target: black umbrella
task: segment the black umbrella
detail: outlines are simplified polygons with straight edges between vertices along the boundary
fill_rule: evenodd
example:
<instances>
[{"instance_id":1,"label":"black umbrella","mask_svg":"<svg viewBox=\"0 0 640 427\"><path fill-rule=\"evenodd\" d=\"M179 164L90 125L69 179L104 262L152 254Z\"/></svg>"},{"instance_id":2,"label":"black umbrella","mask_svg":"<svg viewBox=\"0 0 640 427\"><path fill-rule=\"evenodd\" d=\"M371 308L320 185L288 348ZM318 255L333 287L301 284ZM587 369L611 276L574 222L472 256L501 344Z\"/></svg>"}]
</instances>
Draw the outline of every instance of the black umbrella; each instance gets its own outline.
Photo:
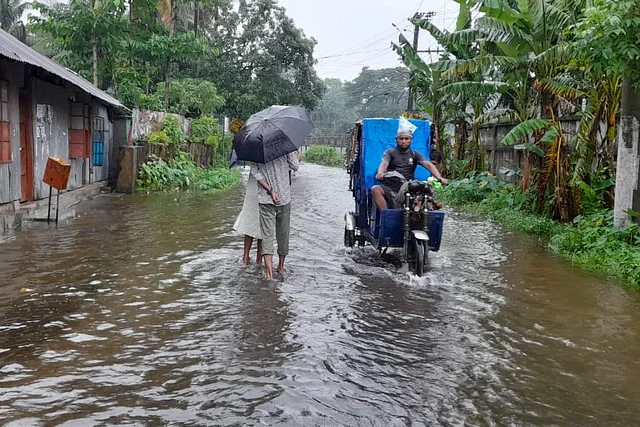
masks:
<instances>
[{"instance_id":1,"label":"black umbrella","mask_svg":"<svg viewBox=\"0 0 640 427\"><path fill-rule=\"evenodd\" d=\"M293 152L300 148L313 129L313 123L306 111L302 107L292 106L272 106L251 116L234 139L234 149L237 155L237 159L261 163L265 163Z\"/></svg>"}]
</instances>

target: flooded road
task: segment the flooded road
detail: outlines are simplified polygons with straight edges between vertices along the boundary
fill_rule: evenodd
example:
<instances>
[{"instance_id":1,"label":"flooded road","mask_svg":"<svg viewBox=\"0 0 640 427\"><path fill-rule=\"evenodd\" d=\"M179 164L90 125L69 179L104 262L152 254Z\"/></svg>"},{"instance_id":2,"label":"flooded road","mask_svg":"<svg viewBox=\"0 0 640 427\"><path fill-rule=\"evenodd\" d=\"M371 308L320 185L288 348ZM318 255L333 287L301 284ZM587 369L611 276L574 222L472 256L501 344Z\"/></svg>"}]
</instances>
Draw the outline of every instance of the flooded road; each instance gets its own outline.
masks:
<instances>
[{"instance_id":1,"label":"flooded road","mask_svg":"<svg viewBox=\"0 0 640 427\"><path fill-rule=\"evenodd\" d=\"M237 189L215 197L194 195L104 196L78 206L75 219L55 229L36 223L0 246L0 423L11 426L175 425L400 426L585 425L627 426L640 424L640 296L572 268L548 254L537 240L515 233L504 233L495 225L466 214L449 212L441 251L432 255L432 270L421 279L397 273L370 248L349 253L342 248L343 214L353 208L345 171L305 164L294 179L291 252L286 276L269 283L256 267L241 264L242 238L229 232L242 203L243 192Z\"/></svg>"}]
</instances>

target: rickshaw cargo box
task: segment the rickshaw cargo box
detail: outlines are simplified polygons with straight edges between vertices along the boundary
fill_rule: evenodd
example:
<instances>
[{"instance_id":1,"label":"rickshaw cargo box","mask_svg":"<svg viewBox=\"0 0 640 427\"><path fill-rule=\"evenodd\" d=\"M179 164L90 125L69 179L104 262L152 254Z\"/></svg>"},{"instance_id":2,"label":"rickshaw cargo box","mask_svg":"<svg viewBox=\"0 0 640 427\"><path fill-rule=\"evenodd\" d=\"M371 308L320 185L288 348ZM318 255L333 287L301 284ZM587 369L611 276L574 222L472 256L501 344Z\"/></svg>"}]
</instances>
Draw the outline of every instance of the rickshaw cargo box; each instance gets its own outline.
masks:
<instances>
[{"instance_id":1,"label":"rickshaw cargo box","mask_svg":"<svg viewBox=\"0 0 640 427\"><path fill-rule=\"evenodd\" d=\"M70 173L71 165L63 160L53 157L49 157L46 166L43 181L50 186L58 190L62 190L66 189Z\"/></svg>"},{"instance_id":2,"label":"rickshaw cargo box","mask_svg":"<svg viewBox=\"0 0 640 427\"><path fill-rule=\"evenodd\" d=\"M428 223L429 245L434 251L439 251L442 239L442 234L443 230L445 213L441 210L434 210L428 212Z\"/></svg>"}]
</instances>

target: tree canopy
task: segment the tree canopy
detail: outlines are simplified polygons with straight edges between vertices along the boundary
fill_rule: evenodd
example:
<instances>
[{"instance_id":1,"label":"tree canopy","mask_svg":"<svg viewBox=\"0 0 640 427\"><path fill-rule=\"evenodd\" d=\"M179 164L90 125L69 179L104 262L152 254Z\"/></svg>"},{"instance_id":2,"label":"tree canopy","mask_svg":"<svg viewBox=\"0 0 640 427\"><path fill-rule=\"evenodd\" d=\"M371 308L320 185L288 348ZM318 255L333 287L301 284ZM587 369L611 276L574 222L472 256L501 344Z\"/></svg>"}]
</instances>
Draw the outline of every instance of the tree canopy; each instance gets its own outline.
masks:
<instances>
[{"instance_id":1,"label":"tree canopy","mask_svg":"<svg viewBox=\"0 0 640 427\"><path fill-rule=\"evenodd\" d=\"M126 4L121 0L71 0L70 3L36 4L39 14L30 21L31 44L37 49L79 73L101 88L111 92L129 107L162 108L170 112L190 115L222 113L243 118L272 104L299 104L311 109L316 107L326 88L315 72L313 54L315 40L307 38L275 0L210 0L177 2L170 0L132 0Z\"/></svg>"},{"instance_id":2,"label":"tree canopy","mask_svg":"<svg viewBox=\"0 0 640 427\"><path fill-rule=\"evenodd\" d=\"M409 70L404 67L389 68L376 70L364 67L358 77L352 81L345 84L345 90L347 97L347 106L355 110L359 118L370 117L397 117L406 111L408 98L408 80L410 76Z\"/></svg>"},{"instance_id":3,"label":"tree canopy","mask_svg":"<svg viewBox=\"0 0 640 427\"><path fill-rule=\"evenodd\" d=\"M452 32L439 29L426 19L414 20L414 24L429 32L445 50L437 62L424 62L402 34L395 48L413 73L410 85L417 91L419 108L433 113L434 129L442 129L445 123L456 124L455 159L462 174L472 170L485 170L485 154L479 143L479 126L486 123L517 120L517 126L503 138L502 143L522 149L525 155L521 170L511 171L521 177L521 188L535 194L534 207L538 210L567 222L580 212L580 199L592 196L584 189L591 185L602 194L611 193L615 163L615 135L622 94L622 79L628 71L637 83L640 53L640 5L637 0L608 1L604 0L455 0L461 5L457 29ZM566 135L559 118L564 115L579 115L580 122L576 136ZM472 21L470 13L474 8L483 13ZM604 203L611 204L612 197L603 195Z\"/></svg>"},{"instance_id":4,"label":"tree canopy","mask_svg":"<svg viewBox=\"0 0 640 427\"><path fill-rule=\"evenodd\" d=\"M350 129L358 118L357 113L347 105L349 101L347 93L345 89L345 84L342 80L333 78L323 80L327 90L325 94L312 114L315 126L314 135L319 136L337 136L342 135Z\"/></svg>"}]
</instances>

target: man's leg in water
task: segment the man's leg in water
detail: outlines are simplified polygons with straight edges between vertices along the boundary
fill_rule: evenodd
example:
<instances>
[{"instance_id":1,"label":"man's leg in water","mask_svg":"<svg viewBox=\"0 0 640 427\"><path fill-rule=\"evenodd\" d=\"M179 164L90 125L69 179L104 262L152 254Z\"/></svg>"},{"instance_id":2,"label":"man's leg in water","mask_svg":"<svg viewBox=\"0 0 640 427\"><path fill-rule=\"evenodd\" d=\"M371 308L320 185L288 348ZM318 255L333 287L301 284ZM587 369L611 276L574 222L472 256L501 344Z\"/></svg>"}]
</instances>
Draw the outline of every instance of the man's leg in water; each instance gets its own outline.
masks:
<instances>
[{"instance_id":1,"label":"man's leg in water","mask_svg":"<svg viewBox=\"0 0 640 427\"><path fill-rule=\"evenodd\" d=\"M284 206L279 206L276 218L276 235L278 246L279 263L277 268L277 272L282 273L284 270L285 259L289 251L290 229L290 219L291 205L290 203Z\"/></svg>"},{"instance_id":2,"label":"man's leg in water","mask_svg":"<svg viewBox=\"0 0 640 427\"><path fill-rule=\"evenodd\" d=\"M276 223L276 206L268 204L259 204L260 210L260 226L263 239L263 248L264 260L266 271L266 280L273 280L273 267L272 267L274 248L274 238Z\"/></svg>"},{"instance_id":3,"label":"man's leg in water","mask_svg":"<svg viewBox=\"0 0 640 427\"><path fill-rule=\"evenodd\" d=\"M257 239L257 264L260 265L262 264L263 253L262 248L262 239Z\"/></svg>"}]
</instances>

